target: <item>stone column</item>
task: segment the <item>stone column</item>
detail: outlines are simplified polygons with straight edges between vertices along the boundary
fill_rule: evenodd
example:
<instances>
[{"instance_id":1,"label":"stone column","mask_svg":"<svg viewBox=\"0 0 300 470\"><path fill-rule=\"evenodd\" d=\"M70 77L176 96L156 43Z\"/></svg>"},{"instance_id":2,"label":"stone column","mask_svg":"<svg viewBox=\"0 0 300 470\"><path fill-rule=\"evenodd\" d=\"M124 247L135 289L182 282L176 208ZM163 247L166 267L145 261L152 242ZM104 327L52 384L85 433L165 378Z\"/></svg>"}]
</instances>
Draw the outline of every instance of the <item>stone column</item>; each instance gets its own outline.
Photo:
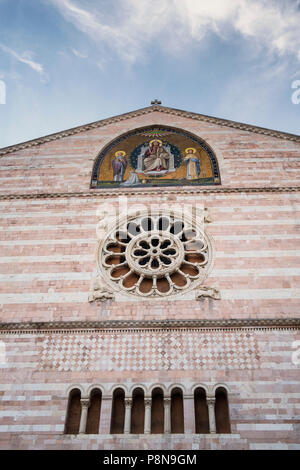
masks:
<instances>
[{"instance_id":1,"label":"stone column","mask_svg":"<svg viewBox=\"0 0 300 470\"><path fill-rule=\"evenodd\" d=\"M99 434L110 434L111 419L112 411L112 397L110 396L103 396L101 402L100 422L99 429Z\"/></svg>"},{"instance_id":2,"label":"stone column","mask_svg":"<svg viewBox=\"0 0 300 470\"><path fill-rule=\"evenodd\" d=\"M86 431L87 417L88 413L88 409L90 405L90 400L85 398L80 399L82 408L81 414L79 432L80 434L84 434Z\"/></svg>"},{"instance_id":3,"label":"stone column","mask_svg":"<svg viewBox=\"0 0 300 470\"><path fill-rule=\"evenodd\" d=\"M216 433L216 429L215 410L215 397L208 397L207 400L208 409L209 419L209 423L210 433Z\"/></svg>"},{"instance_id":4,"label":"stone column","mask_svg":"<svg viewBox=\"0 0 300 470\"><path fill-rule=\"evenodd\" d=\"M125 398L125 415L124 432L125 434L129 434L131 431L131 417L132 399L130 398Z\"/></svg>"},{"instance_id":5,"label":"stone column","mask_svg":"<svg viewBox=\"0 0 300 470\"><path fill-rule=\"evenodd\" d=\"M195 414L194 403L194 399L193 395L186 395L183 397L184 413L184 432L188 434L196 433L195 432Z\"/></svg>"},{"instance_id":6,"label":"stone column","mask_svg":"<svg viewBox=\"0 0 300 470\"><path fill-rule=\"evenodd\" d=\"M164 432L167 434L171 433L171 398L169 397L164 399Z\"/></svg>"},{"instance_id":7,"label":"stone column","mask_svg":"<svg viewBox=\"0 0 300 470\"><path fill-rule=\"evenodd\" d=\"M151 408L152 402L151 398L146 398L144 402L145 404L145 412L144 429L144 433L146 434L150 434L151 432Z\"/></svg>"}]
</instances>

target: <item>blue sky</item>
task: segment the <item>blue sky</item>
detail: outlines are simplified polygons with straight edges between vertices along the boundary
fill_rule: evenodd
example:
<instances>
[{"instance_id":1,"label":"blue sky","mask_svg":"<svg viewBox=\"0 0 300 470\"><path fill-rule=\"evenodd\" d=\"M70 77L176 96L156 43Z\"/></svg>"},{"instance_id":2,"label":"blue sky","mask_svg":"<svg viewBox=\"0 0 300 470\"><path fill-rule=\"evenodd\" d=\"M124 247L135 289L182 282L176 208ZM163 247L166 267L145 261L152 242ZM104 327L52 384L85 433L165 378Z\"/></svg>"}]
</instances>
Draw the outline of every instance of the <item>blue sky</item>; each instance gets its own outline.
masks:
<instances>
[{"instance_id":1,"label":"blue sky","mask_svg":"<svg viewBox=\"0 0 300 470\"><path fill-rule=\"evenodd\" d=\"M150 105L150 101L155 98L161 99L163 105L294 133L300 135L300 104L292 103L292 84L300 79L300 0L55 0L0 0L0 147L6 146ZM3 86L6 90L5 103L3 97Z\"/></svg>"}]
</instances>

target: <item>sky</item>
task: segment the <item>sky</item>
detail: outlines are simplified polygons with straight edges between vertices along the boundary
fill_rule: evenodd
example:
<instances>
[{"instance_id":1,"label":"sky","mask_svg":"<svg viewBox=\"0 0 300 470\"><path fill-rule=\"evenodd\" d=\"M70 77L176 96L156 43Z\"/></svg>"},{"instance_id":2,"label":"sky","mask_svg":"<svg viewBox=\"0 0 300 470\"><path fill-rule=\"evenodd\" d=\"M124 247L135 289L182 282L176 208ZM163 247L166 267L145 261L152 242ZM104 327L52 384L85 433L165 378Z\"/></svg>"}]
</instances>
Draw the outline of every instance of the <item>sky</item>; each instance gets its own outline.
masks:
<instances>
[{"instance_id":1,"label":"sky","mask_svg":"<svg viewBox=\"0 0 300 470\"><path fill-rule=\"evenodd\" d=\"M0 148L148 106L155 97L162 101L162 105L292 133L300 135L300 0L55 0L0 0Z\"/></svg>"}]
</instances>

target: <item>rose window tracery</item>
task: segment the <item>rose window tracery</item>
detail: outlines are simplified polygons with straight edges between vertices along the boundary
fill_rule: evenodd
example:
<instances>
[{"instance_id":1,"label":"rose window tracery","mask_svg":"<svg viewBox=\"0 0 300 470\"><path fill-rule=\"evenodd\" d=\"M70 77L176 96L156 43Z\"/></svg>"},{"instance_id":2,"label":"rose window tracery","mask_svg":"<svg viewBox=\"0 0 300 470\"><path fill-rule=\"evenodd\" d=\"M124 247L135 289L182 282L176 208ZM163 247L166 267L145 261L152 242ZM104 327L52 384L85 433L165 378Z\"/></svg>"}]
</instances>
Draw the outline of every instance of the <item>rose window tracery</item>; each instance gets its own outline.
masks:
<instances>
[{"instance_id":1,"label":"rose window tracery","mask_svg":"<svg viewBox=\"0 0 300 470\"><path fill-rule=\"evenodd\" d=\"M116 226L110 229L99 247L98 254L98 263L104 280L116 290L125 292L130 295L157 298L164 296L175 295L200 285L208 274L212 263L212 246L209 238L203 229L203 224L198 223L193 217L186 215L181 217L174 212L170 214L152 214L136 215L122 219Z\"/></svg>"}]
</instances>

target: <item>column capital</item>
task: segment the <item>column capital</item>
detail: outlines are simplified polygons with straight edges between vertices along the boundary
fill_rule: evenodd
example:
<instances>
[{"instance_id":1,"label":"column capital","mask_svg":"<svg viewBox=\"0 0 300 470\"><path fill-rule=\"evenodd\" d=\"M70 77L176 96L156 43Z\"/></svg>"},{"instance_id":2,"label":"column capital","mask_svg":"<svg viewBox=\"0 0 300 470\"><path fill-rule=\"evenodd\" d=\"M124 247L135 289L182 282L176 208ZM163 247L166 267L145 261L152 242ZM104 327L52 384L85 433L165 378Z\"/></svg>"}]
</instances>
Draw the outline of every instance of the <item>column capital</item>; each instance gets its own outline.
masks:
<instances>
[{"instance_id":1,"label":"column capital","mask_svg":"<svg viewBox=\"0 0 300 470\"><path fill-rule=\"evenodd\" d=\"M207 397L207 405L209 406L213 406L215 405L215 401L216 401L215 397Z\"/></svg>"},{"instance_id":2,"label":"column capital","mask_svg":"<svg viewBox=\"0 0 300 470\"><path fill-rule=\"evenodd\" d=\"M165 397L164 400L164 405L166 406L170 406L171 404L171 397Z\"/></svg>"},{"instance_id":3,"label":"column capital","mask_svg":"<svg viewBox=\"0 0 300 470\"><path fill-rule=\"evenodd\" d=\"M144 401L145 408L149 407L150 409L152 404L152 399L150 398L145 398Z\"/></svg>"},{"instance_id":4,"label":"column capital","mask_svg":"<svg viewBox=\"0 0 300 470\"><path fill-rule=\"evenodd\" d=\"M90 405L90 400L87 398L81 398L80 401L83 408L88 408Z\"/></svg>"},{"instance_id":5,"label":"column capital","mask_svg":"<svg viewBox=\"0 0 300 470\"><path fill-rule=\"evenodd\" d=\"M132 406L132 398L125 398L124 403L125 403L125 407L127 408L131 408Z\"/></svg>"}]
</instances>

